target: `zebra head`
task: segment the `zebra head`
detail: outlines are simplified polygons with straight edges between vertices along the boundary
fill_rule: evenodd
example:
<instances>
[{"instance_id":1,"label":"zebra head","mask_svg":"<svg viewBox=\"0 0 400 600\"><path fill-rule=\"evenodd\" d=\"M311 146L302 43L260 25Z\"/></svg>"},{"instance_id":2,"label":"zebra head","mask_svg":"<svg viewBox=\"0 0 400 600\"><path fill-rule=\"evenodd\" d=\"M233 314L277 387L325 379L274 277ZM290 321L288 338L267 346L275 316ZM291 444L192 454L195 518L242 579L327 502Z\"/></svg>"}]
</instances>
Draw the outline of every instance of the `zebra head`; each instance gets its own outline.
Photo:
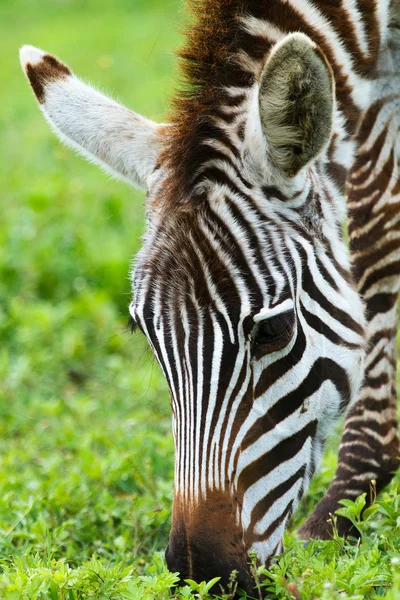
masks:
<instances>
[{"instance_id":1,"label":"zebra head","mask_svg":"<svg viewBox=\"0 0 400 600\"><path fill-rule=\"evenodd\" d=\"M132 318L147 337L165 375L170 389L175 447L175 487L172 529L166 555L170 569L200 580L222 575L225 585L233 569L239 571L239 584L251 591L252 582L248 566L250 550L255 552L262 564L281 551L285 526L300 500L320 460L323 445L336 418L348 407L358 390L363 371L364 323L362 304L352 284L341 231L343 196L328 176L328 149L335 123L334 82L329 65L319 49L303 34L294 34L273 48L256 84L248 91L229 89L223 112L203 138L200 161L191 165L191 195L175 202L183 178L168 170L169 158L164 154L166 167L155 171L149 197L149 228L133 272L134 299L130 307ZM164 191L173 188L172 201L162 201Z\"/></svg>"},{"instance_id":2,"label":"zebra head","mask_svg":"<svg viewBox=\"0 0 400 600\"><path fill-rule=\"evenodd\" d=\"M194 109L170 126L158 126L123 108L82 83L57 58L27 46L20 52L24 68L45 114L62 139L120 175L146 188L148 229L133 274L134 299L130 307L131 317L148 338L170 388L176 460L172 528L166 556L169 568L185 577L201 580L220 575L225 586L233 569L239 572L238 583L249 591L253 585L249 567L249 551L254 551L262 564L282 550L284 529L318 465L325 440L336 417L349 406L358 389L363 372L364 320L362 304L353 286L341 230L343 215L342 192L327 172L333 163L334 148L342 150L341 160L346 164L345 143L341 146L342 124L335 105L335 85L331 68L319 47L303 34L291 34L275 45L255 68L248 55L240 54L234 66L226 64L226 70L256 71L245 83L234 83L210 91L212 100L197 116ZM197 106L192 97L181 100L177 110Z\"/></svg>"}]
</instances>

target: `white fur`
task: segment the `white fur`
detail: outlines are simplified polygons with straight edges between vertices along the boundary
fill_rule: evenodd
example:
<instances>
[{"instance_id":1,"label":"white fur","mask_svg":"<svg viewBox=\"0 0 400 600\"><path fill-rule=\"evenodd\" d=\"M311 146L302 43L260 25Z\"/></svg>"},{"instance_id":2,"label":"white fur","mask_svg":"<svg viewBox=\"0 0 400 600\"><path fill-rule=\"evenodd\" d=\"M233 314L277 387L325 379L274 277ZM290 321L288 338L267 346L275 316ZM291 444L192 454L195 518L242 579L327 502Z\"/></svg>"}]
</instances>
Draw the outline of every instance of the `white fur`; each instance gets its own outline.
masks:
<instances>
[{"instance_id":1,"label":"white fur","mask_svg":"<svg viewBox=\"0 0 400 600\"><path fill-rule=\"evenodd\" d=\"M250 35L263 37L268 40L274 43L278 42L285 36L284 32L268 21L259 19L251 15L247 15L240 19L243 25L245 30L249 32Z\"/></svg>"},{"instance_id":2,"label":"white fur","mask_svg":"<svg viewBox=\"0 0 400 600\"><path fill-rule=\"evenodd\" d=\"M160 126L131 111L87 85L73 75L65 76L60 75L60 79L51 79L45 86L44 101L41 105L41 109L53 129L62 141L90 160L100 165L113 174L144 189L148 189L148 181L154 169L161 146ZM31 46L24 46L20 52L21 64L25 70L28 64L34 67L42 60L44 52Z\"/></svg>"},{"instance_id":3,"label":"white fur","mask_svg":"<svg viewBox=\"0 0 400 600\"><path fill-rule=\"evenodd\" d=\"M20 61L24 71L28 64L34 65L40 63L45 53L41 50L32 46L28 45L23 45L20 50Z\"/></svg>"},{"instance_id":4,"label":"white fur","mask_svg":"<svg viewBox=\"0 0 400 600\"><path fill-rule=\"evenodd\" d=\"M255 323L261 322L264 320L286 312L294 309L294 304L292 299L287 299L273 308L264 308L256 315L255 315L253 319Z\"/></svg>"}]
</instances>

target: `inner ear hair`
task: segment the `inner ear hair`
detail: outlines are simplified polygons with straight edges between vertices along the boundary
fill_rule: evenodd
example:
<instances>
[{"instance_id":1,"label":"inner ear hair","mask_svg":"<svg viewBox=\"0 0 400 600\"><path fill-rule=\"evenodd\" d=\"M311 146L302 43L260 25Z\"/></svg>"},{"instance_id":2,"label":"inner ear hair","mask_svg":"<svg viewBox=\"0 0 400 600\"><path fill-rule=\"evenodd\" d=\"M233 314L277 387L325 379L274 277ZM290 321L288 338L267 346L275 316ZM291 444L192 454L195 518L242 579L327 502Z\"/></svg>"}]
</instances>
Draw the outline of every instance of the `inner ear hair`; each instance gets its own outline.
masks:
<instances>
[{"instance_id":1,"label":"inner ear hair","mask_svg":"<svg viewBox=\"0 0 400 600\"><path fill-rule=\"evenodd\" d=\"M288 36L273 49L262 71L259 88L259 104L261 124L267 143L271 161L289 177L293 177L322 151L329 141L332 132L335 88L332 70L326 58L318 46L304 34L296 33Z\"/></svg>"}]
</instances>

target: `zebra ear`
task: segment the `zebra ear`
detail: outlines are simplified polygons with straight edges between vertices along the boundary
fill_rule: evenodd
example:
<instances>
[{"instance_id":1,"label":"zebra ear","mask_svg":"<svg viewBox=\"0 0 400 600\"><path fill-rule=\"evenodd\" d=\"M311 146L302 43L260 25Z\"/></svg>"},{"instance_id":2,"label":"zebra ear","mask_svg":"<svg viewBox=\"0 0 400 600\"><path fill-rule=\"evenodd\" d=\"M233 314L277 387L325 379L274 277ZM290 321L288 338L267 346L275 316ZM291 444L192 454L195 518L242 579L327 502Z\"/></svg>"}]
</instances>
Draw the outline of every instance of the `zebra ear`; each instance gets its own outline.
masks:
<instances>
[{"instance_id":1,"label":"zebra ear","mask_svg":"<svg viewBox=\"0 0 400 600\"><path fill-rule=\"evenodd\" d=\"M97 163L116 176L147 191L149 184L149 179L157 163L157 158L162 148L162 139L165 126L161 126L131 111L87 85L74 76L68 67L54 56L31 46L24 46L20 52L21 63L42 110L46 118L61 140L90 160Z\"/></svg>"},{"instance_id":2,"label":"zebra ear","mask_svg":"<svg viewBox=\"0 0 400 600\"><path fill-rule=\"evenodd\" d=\"M312 160L316 158L329 142L332 132L335 103L335 85L332 70L326 58L318 46L307 35L295 33L288 36L274 47L263 69L259 84L258 106L262 130L266 141L268 154L272 164L285 173L289 177L293 177Z\"/></svg>"}]
</instances>

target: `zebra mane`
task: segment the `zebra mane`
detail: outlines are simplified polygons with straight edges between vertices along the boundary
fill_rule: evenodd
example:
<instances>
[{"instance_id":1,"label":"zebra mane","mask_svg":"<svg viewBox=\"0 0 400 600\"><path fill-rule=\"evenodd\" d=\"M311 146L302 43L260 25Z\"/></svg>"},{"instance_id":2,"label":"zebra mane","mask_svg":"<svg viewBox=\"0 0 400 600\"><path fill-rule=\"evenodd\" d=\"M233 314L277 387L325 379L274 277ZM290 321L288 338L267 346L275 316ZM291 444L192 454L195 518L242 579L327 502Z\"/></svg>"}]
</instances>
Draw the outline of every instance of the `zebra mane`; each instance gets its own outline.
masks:
<instances>
[{"instance_id":1,"label":"zebra mane","mask_svg":"<svg viewBox=\"0 0 400 600\"><path fill-rule=\"evenodd\" d=\"M175 204L186 204L188 197L193 197L193 189L201 172L201 164L218 154L204 140L215 139L221 141L236 155L237 151L221 126L216 125L216 119L228 124L234 120L233 109L241 105L245 99L245 91L252 86L261 71L269 50L281 36L296 31L302 31L321 47L328 59L335 74L337 98L345 114L349 134L354 133L359 114L352 97L348 80L323 32L296 9L296 3L277 0L187 0L189 19L183 46L178 52L181 87L172 100L170 119L174 126L170 128L163 159L173 174L168 195ZM342 42L351 53L357 66L358 75L370 76L376 65L376 48L379 44L379 31L375 23L368 23L368 52L363 52L358 44L356 30L344 11L333 3L325 0L317 0L311 3L333 29L342 33ZM236 89L236 94L228 93L227 87ZM360 10L368 10L368 2Z\"/></svg>"},{"instance_id":2,"label":"zebra mane","mask_svg":"<svg viewBox=\"0 0 400 600\"><path fill-rule=\"evenodd\" d=\"M174 125L170 131L165 157L174 175L173 189L176 203L178 195L182 200L192 191L194 165L196 169L205 159L209 159L212 152L211 148L202 144L203 140L212 138L221 139L223 133L215 124L215 116L228 122L229 116L221 112L221 107L226 106L234 107L242 102L244 97L239 93L235 98L227 94L225 87L248 88L253 84L257 73L243 67L238 60L238 52L243 51L258 62L260 70L267 51L271 44L264 38L257 39L240 26L240 16L260 14L260 0L187 0L187 7L189 21L185 35L184 45L178 51L180 79L180 88L172 100L170 120ZM229 143L228 139L223 139L224 143Z\"/></svg>"}]
</instances>

